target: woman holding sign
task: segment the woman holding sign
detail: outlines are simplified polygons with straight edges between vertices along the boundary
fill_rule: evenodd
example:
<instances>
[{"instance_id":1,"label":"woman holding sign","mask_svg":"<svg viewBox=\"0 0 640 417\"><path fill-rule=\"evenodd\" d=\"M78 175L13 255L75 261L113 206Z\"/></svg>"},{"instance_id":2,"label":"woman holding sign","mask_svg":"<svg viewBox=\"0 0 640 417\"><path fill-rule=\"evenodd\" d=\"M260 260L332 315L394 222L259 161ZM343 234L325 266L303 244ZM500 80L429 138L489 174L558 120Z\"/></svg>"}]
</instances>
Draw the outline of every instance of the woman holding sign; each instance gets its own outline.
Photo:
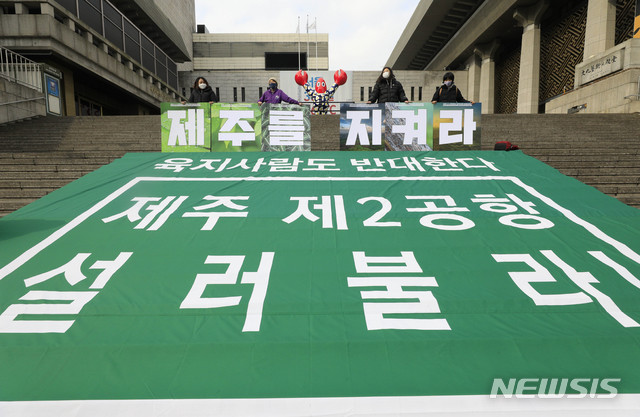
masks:
<instances>
[{"instance_id":1,"label":"woman holding sign","mask_svg":"<svg viewBox=\"0 0 640 417\"><path fill-rule=\"evenodd\" d=\"M203 77L198 77L195 82L190 96L187 102L194 103L210 103L219 102L218 98L216 94L212 89L207 80ZM186 103L185 101L182 101L182 105Z\"/></svg>"},{"instance_id":2,"label":"woman holding sign","mask_svg":"<svg viewBox=\"0 0 640 417\"><path fill-rule=\"evenodd\" d=\"M435 104L439 102L452 103L469 103L474 104L474 102L467 100L463 97L461 92L454 83L454 74L451 72L446 72L443 77L443 82L441 86L437 88L432 99L432 103Z\"/></svg>"},{"instance_id":3,"label":"woman holding sign","mask_svg":"<svg viewBox=\"0 0 640 417\"><path fill-rule=\"evenodd\" d=\"M282 102L299 105L300 103L296 100L287 96L282 90L278 89L278 85L276 80L273 78L268 79L268 89L262 95L258 100L258 104L261 105L264 103L278 104Z\"/></svg>"},{"instance_id":4,"label":"woman holding sign","mask_svg":"<svg viewBox=\"0 0 640 417\"><path fill-rule=\"evenodd\" d=\"M404 91L402 84L398 81L396 79L391 68L389 67L384 67L373 88L368 101L367 104L375 103L398 102L403 102L407 103L409 102Z\"/></svg>"}]
</instances>

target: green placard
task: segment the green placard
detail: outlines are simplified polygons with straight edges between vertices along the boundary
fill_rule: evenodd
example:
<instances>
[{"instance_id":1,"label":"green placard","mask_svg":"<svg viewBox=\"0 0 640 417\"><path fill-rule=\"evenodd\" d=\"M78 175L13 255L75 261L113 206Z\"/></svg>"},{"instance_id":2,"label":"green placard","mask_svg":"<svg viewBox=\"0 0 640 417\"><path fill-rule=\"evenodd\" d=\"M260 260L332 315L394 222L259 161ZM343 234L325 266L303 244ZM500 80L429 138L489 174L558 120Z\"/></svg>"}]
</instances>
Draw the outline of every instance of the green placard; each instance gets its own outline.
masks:
<instances>
[{"instance_id":1,"label":"green placard","mask_svg":"<svg viewBox=\"0 0 640 417\"><path fill-rule=\"evenodd\" d=\"M309 107L298 105L265 103L261 105L262 151L267 152L300 151L311 151L310 111Z\"/></svg>"},{"instance_id":2,"label":"green placard","mask_svg":"<svg viewBox=\"0 0 640 417\"><path fill-rule=\"evenodd\" d=\"M246 104L238 103L234 104L220 103L215 103L211 105L211 110L212 152L237 152L258 151L262 151L262 123L260 106L256 103Z\"/></svg>"},{"instance_id":3,"label":"green placard","mask_svg":"<svg viewBox=\"0 0 640 417\"><path fill-rule=\"evenodd\" d=\"M433 107L433 113L432 126L435 146L432 148L435 150L481 150L481 103L436 103Z\"/></svg>"},{"instance_id":4,"label":"green placard","mask_svg":"<svg viewBox=\"0 0 640 417\"><path fill-rule=\"evenodd\" d=\"M186 104L170 103L161 103L161 120L162 152L210 152L211 148L211 111L209 103L190 103Z\"/></svg>"},{"instance_id":5,"label":"green placard","mask_svg":"<svg viewBox=\"0 0 640 417\"><path fill-rule=\"evenodd\" d=\"M598 192L519 152L369 152L219 153L215 159L201 154L130 154L0 220L0 409L4 415L36 415L40 408L63 416L80 409L116 415L121 408L155 416L171 405L170 414L267 415L310 415L321 412L397 415L416 413L431 400L452 398L450 410L500 405L489 400L495 381L587 378L589 382L567 386L566 393L578 394L595 382L594 396L616 389L620 401L640 391L640 212ZM513 415L526 415L532 403L515 403Z\"/></svg>"},{"instance_id":6,"label":"green placard","mask_svg":"<svg viewBox=\"0 0 640 417\"><path fill-rule=\"evenodd\" d=\"M387 150L400 151L425 151L433 150L434 134L433 124L434 118L434 106L430 103L386 103L385 129L386 133L385 141Z\"/></svg>"}]
</instances>

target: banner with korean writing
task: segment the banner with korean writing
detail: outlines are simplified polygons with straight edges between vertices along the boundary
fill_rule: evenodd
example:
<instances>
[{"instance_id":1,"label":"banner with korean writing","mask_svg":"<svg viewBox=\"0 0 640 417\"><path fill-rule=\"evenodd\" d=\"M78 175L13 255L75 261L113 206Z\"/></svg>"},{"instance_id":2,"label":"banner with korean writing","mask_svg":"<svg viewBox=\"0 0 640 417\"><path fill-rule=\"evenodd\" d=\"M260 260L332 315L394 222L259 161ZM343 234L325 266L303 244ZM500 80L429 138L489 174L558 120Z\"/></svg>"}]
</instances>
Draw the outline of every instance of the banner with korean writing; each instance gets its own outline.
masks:
<instances>
[{"instance_id":1,"label":"banner with korean writing","mask_svg":"<svg viewBox=\"0 0 640 417\"><path fill-rule=\"evenodd\" d=\"M262 147L262 122L260 106L256 103L247 104L243 103L227 104L229 103L215 103L211 105L211 112L212 152L236 152L261 151Z\"/></svg>"},{"instance_id":2,"label":"banner with korean writing","mask_svg":"<svg viewBox=\"0 0 640 417\"><path fill-rule=\"evenodd\" d=\"M307 106L264 103L261 107L262 117L262 151L266 152L271 151L275 152L290 151L311 151L310 109Z\"/></svg>"},{"instance_id":3,"label":"banner with korean writing","mask_svg":"<svg viewBox=\"0 0 640 417\"><path fill-rule=\"evenodd\" d=\"M384 123L385 108L385 104L348 104L342 106L340 110L340 150L361 151L371 150L378 151L385 150L384 137L385 139L385 127Z\"/></svg>"},{"instance_id":4,"label":"banner with korean writing","mask_svg":"<svg viewBox=\"0 0 640 417\"><path fill-rule=\"evenodd\" d=\"M519 152L458 151L373 153L331 152L244 153L196 154L129 154L0 220L0 413L3 417L53 415L231 415L235 416L368 415L424 415L424 410L461 415L585 415L595 410L637 410L640 399L640 212ZM524 381L558 379L554 399L504 402L490 397L495 379L504 379L507 388L516 377ZM567 384L577 378L589 378L589 395L584 384Z\"/></svg>"},{"instance_id":5,"label":"banner with korean writing","mask_svg":"<svg viewBox=\"0 0 640 417\"><path fill-rule=\"evenodd\" d=\"M480 131L481 103L455 103L386 103L384 104L343 104L340 114L340 150L352 150L429 151L434 150L480 150Z\"/></svg>"},{"instance_id":6,"label":"banner with korean writing","mask_svg":"<svg viewBox=\"0 0 640 417\"><path fill-rule=\"evenodd\" d=\"M162 152L211 152L211 111L209 103L190 103L184 104L163 102L161 105L161 124Z\"/></svg>"},{"instance_id":7,"label":"banner with korean writing","mask_svg":"<svg viewBox=\"0 0 640 417\"><path fill-rule=\"evenodd\" d=\"M434 137L433 124L434 106L430 103L385 103L385 110L386 146L387 150L400 151L398 150L411 151L428 151L433 150Z\"/></svg>"},{"instance_id":8,"label":"banner with korean writing","mask_svg":"<svg viewBox=\"0 0 640 417\"><path fill-rule=\"evenodd\" d=\"M480 150L481 146L481 103L436 103L433 108L433 124L434 150Z\"/></svg>"}]
</instances>

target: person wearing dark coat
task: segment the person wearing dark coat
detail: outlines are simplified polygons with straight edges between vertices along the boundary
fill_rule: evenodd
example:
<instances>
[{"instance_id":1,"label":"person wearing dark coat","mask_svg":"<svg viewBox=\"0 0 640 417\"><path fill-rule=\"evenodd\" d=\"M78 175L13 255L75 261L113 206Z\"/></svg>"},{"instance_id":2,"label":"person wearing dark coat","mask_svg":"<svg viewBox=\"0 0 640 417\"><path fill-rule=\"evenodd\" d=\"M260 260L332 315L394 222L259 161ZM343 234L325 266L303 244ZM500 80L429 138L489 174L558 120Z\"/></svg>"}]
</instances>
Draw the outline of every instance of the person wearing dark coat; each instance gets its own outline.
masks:
<instances>
[{"instance_id":1,"label":"person wearing dark coat","mask_svg":"<svg viewBox=\"0 0 640 417\"><path fill-rule=\"evenodd\" d=\"M395 77L391 68L389 67L384 67L374 86L367 102L369 105L370 103L403 102L407 103L409 102L407 98L402 85Z\"/></svg>"},{"instance_id":2,"label":"person wearing dark coat","mask_svg":"<svg viewBox=\"0 0 640 417\"><path fill-rule=\"evenodd\" d=\"M219 101L217 96L209 84L207 80L203 77L198 77L195 82L190 96L187 102L194 103L199 103L204 102L213 103ZM185 104L184 100L182 103Z\"/></svg>"},{"instance_id":3,"label":"person wearing dark coat","mask_svg":"<svg viewBox=\"0 0 640 417\"><path fill-rule=\"evenodd\" d=\"M450 72L446 72L443 77L443 84L439 87L437 87L432 99L432 103L435 104L438 102L453 103L469 103L473 104L473 101L466 100L463 96L461 92L454 83L454 74Z\"/></svg>"}]
</instances>

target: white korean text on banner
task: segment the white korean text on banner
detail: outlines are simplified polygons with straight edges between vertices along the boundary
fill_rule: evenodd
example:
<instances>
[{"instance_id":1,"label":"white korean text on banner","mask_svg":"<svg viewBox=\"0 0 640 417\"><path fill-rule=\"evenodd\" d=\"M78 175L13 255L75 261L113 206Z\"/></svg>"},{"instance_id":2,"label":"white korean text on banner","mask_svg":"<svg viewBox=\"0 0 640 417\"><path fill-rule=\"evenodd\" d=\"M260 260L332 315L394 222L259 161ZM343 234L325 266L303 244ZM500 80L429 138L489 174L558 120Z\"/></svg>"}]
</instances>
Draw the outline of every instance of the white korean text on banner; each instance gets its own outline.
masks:
<instances>
[{"instance_id":1,"label":"white korean text on banner","mask_svg":"<svg viewBox=\"0 0 640 417\"><path fill-rule=\"evenodd\" d=\"M340 109L340 150L347 150L431 151L429 150L480 150L480 129L481 103L438 103L434 105L430 103L387 103L385 104L344 104Z\"/></svg>"},{"instance_id":2,"label":"white korean text on banner","mask_svg":"<svg viewBox=\"0 0 640 417\"><path fill-rule=\"evenodd\" d=\"M306 106L264 103L261 107L262 113L262 151L311 151L310 113L310 109Z\"/></svg>"}]
</instances>

